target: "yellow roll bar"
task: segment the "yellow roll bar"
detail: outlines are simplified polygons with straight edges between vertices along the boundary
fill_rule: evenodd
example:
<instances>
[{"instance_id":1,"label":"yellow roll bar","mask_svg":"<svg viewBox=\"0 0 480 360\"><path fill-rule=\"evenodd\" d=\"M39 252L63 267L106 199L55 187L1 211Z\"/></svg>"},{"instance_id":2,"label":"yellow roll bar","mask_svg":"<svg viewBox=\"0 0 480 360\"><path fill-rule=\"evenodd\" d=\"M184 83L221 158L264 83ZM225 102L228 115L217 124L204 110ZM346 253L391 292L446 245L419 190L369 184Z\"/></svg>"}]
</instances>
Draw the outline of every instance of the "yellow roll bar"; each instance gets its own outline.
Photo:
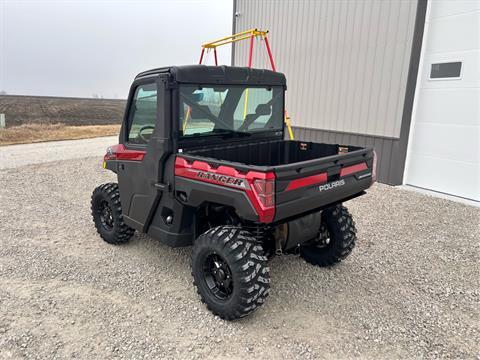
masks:
<instances>
[{"instance_id":1,"label":"yellow roll bar","mask_svg":"<svg viewBox=\"0 0 480 360\"><path fill-rule=\"evenodd\" d=\"M202 44L201 47L205 49L209 49L228 44L251 38L253 36L260 36L264 37L268 34L268 30L264 31L256 29L257 28L248 30L235 34L222 38L209 42Z\"/></svg>"},{"instance_id":2,"label":"yellow roll bar","mask_svg":"<svg viewBox=\"0 0 480 360\"><path fill-rule=\"evenodd\" d=\"M213 49L214 55L215 65L218 65L216 48L225 45L237 42L243 40L250 39L250 45L248 61L248 67L252 68L252 63L253 45L255 37L260 36L264 41L273 72L276 71L275 65L267 36L269 32L268 30L258 30L256 27L248 30L228 36L205 43L201 45L202 49L199 62L201 65L204 57L205 50L210 51L208 50ZM294 138L293 132L291 126L290 118L285 109L285 118L284 120L287 127L290 139L293 140ZM190 106L187 111L183 125L183 133L186 130L188 121L191 115ZM248 108L248 89L247 87L244 105L244 121L246 117Z\"/></svg>"}]
</instances>

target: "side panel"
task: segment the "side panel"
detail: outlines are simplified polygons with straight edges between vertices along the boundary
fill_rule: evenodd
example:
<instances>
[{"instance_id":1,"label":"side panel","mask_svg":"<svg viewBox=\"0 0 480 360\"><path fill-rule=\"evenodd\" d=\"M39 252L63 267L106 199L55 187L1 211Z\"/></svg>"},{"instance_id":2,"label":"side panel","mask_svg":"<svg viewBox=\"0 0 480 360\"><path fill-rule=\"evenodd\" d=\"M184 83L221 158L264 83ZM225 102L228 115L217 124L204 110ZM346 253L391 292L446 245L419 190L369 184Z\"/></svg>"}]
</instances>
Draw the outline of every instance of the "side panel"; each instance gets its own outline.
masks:
<instances>
[{"instance_id":1,"label":"side panel","mask_svg":"<svg viewBox=\"0 0 480 360\"><path fill-rule=\"evenodd\" d=\"M273 221L275 210L275 206L265 206L261 199L261 196L256 189L254 184L257 180L274 181L274 174L270 172L249 171L245 173L239 172L235 168L228 166L223 166L213 167L205 161L196 160L191 162L181 157L177 156L175 163L175 174L176 178L175 191L178 198L185 198L184 202L191 206L198 206L204 202L216 202L220 204L233 206L241 217L247 220L269 223ZM182 179L189 179L189 182L182 181Z\"/></svg>"},{"instance_id":2,"label":"side panel","mask_svg":"<svg viewBox=\"0 0 480 360\"><path fill-rule=\"evenodd\" d=\"M180 199L184 199L184 202L187 206L198 207L208 201L209 202L225 205L236 209L238 215L243 219L251 221L258 221L259 219L255 209L244 191L230 188L226 188L222 186L181 177L177 177L176 182L176 193L178 194Z\"/></svg>"},{"instance_id":3,"label":"side panel","mask_svg":"<svg viewBox=\"0 0 480 360\"><path fill-rule=\"evenodd\" d=\"M173 247L188 246L192 244L195 234L195 220L196 208L184 204L174 197L173 186L175 182L174 175L174 171L175 155L170 155L164 164L164 173L165 173L161 199L155 207L155 211L147 231L150 236L157 239L163 243Z\"/></svg>"}]
</instances>

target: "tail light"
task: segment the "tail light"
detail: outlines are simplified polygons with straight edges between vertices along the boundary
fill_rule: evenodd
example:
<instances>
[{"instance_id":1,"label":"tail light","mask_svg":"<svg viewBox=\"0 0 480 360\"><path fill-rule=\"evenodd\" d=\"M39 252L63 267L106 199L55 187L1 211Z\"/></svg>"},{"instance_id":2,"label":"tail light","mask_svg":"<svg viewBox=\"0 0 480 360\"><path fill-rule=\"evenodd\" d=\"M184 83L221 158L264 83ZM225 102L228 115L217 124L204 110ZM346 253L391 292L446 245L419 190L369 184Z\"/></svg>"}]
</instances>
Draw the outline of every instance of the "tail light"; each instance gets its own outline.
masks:
<instances>
[{"instance_id":1,"label":"tail light","mask_svg":"<svg viewBox=\"0 0 480 360\"><path fill-rule=\"evenodd\" d=\"M269 223L273 221L275 214L275 176L274 172L263 172L249 171L246 175L249 187L246 192L257 214L258 214L259 222L265 223Z\"/></svg>"},{"instance_id":2,"label":"tail light","mask_svg":"<svg viewBox=\"0 0 480 360\"><path fill-rule=\"evenodd\" d=\"M275 207L275 180L256 179L253 183L254 189L261 203L265 207Z\"/></svg>"},{"instance_id":3,"label":"tail light","mask_svg":"<svg viewBox=\"0 0 480 360\"><path fill-rule=\"evenodd\" d=\"M375 150L373 150L373 156L372 173L372 186L375 181L376 183L377 177L377 155Z\"/></svg>"},{"instance_id":4,"label":"tail light","mask_svg":"<svg viewBox=\"0 0 480 360\"><path fill-rule=\"evenodd\" d=\"M144 157L146 152L142 150L134 150L126 149L123 144L117 144L107 148L107 151L104 157L104 161L111 160L123 160L138 161L142 161Z\"/></svg>"}]
</instances>

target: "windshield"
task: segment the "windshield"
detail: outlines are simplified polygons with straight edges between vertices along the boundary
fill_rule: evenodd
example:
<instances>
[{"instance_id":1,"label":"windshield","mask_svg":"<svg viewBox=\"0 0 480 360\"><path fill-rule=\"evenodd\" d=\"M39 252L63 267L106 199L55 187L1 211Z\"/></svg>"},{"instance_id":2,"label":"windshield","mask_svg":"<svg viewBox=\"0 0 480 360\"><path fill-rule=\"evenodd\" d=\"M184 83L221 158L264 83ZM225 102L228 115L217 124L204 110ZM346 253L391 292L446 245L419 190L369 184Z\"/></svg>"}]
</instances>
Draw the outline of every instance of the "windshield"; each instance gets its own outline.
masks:
<instances>
[{"instance_id":1,"label":"windshield","mask_svg":"<svg viewBox=\"0 0 480 360\"><path fill-rule=\"evenodd\" d=\"M283 130L283 87L279 86L265 87L248 87L235 85L218 86L181 85L180 90L180 135L184 137L190 137L223 133L238 135L248 135L259 132L272 131L278 132Z\"/></svg>"}]
</instances>

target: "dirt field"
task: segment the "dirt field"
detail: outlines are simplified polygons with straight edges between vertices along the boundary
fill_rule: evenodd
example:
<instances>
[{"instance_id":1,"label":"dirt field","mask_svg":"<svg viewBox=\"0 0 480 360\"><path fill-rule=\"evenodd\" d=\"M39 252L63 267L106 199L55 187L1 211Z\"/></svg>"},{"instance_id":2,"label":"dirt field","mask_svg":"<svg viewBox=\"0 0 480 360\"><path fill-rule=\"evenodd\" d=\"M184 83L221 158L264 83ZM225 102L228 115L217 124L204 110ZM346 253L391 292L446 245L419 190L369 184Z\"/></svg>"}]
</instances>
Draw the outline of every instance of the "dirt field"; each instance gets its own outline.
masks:
<instances>
[{"instance_id":1,"label":"dirt field","mask_svg":"<svg viewBox=\"0 0 480 360\"><path fill-rule=\"evenodd\" d=\"M81 139L98 137L114 135L118 135L120 129L120 125L96 125L74 126L67 126L63 124L25 124L19 126L11 127L4 129L0 129L0 146L4 145L21 144L58 140L64 140Z\"/></svg>"},{"instance_id":2,"label":"dirt field","mask_svg":"<svg viewBox=\"0 0 480 360\"><path fill-rule=\"evenodd\" d=\"M48 124L63 123L67 125L96 125L117 124L121 123L126 102L125 100L71 98L26 96L0 95L0 114L5 114L7 127L16 126L23 124Z\"/></svg>"},{"instance_id":3,"label":"dirt field","mask_svg":"<svg viewBox=\"0 0 480 360\"><path fill-rule=\"evenodd\" d=\"M479 305L480 209L462 204L378 184L364 196L347 203L357 223L359 242L352 255L340 265L330 269L315 268L294 256L277 257L271 261L271 293L265 305L248 318L233 322L225 322L209 313L201 303L193 287L190 272L190 248L172 249L146 236L136 234L130 243L123 246L111 246L101 240L93 227L89 208L90 194L95 186L115 179L112 174L101 169L101 157L110 138L45 144L18 145L0 148L0 196L0 358L53 359L58 358L105 359L113 358L138 359L148 358L177 359L229 358L242 359L306 359L327 358L352 359L474 358L479 356L480 330ZM65 161L26 165L41 160L31 155L37 147L50 154L42 160L59 158ZM90 156L98 151L98 156L80 159L79 152L68 148L81 149Z\"/></svg>"}]
</instances>

